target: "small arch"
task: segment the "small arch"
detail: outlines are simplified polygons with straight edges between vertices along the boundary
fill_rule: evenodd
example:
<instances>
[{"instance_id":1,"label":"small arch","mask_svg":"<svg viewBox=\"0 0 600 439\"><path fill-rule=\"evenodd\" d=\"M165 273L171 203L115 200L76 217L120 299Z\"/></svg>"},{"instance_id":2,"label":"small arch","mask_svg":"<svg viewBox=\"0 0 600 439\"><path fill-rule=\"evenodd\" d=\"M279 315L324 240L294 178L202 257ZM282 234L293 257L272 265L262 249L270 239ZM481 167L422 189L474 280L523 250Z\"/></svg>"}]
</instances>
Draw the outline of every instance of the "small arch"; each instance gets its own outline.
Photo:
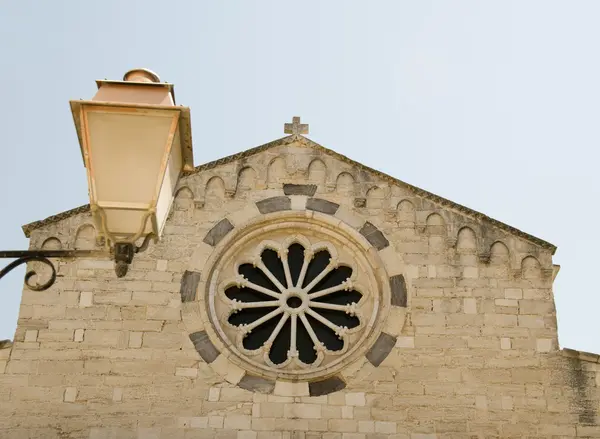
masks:
<instances>
[{"instance_id":1,"label":"small arch","mask_svg":"<svg viewBox=\"0 0 600 439\"><path fill-rule=\"evenodd\" d=\"M385 193L383 189L377 186L375 186L367 191L367 199L366 204L367 202L367 208L383 208L385 199Z\"/></svg>"},{"instance_id":2,"label":"small arch","mask_svg":"<svg viewBox=\"0 0 600 439\"><path fill-rule=\"evenodd\" d=\"M193 207L194 203L193 204L194 195L191 189L187 186L183 186L176 191L173 204L175 210L186 210Z\"/></svg>"},{"instance_id":3,"label":"small arch","mask_svg":"<svg viewBox=\"0 0 600 439\"><path fill-rule=\"evenodd\" d=\"M62 249L62 244L60 240L58 238L54 237L50 237L45 240L42 244L41 248L43 249L52 250L58 250Z\"/></svg>"},{"instance_id":4,"label":"small arch","mask_svg":"<svg viewBox=\"0 0 600 439\"><path fill-rule=\"evenodd\" d=\"M285 160L281 157L275 157L269 164L267 170L267 183L269 188L280 188L285 179L286 175L286 167Z\"/></svg>"},{"instance_id":5,"label":"small arch","mask_svg":"<svg viewBox=\"0 0 600 439\"><path fill-rule=\"evenodd\" d=\"M508 265L510 260L510 252L508 248L504 243L500 241L495 241L492 245L490 249L490 265Z\"/></svg>"},{"instance_id":6,"label":"small arch","mask_svg":"<svg viewBox=\"0 0 600 439\"><path fill-rule=\"evenodd\" d=\"M256 183L256 179L257 179L255 170L251 167L248 166L241 169L238 174L237 184L236 189L236 193L241 194L245 192L249 191L253 189Z\"/></svg>"},{"instance_id":7,"label":"small arch","mask_svg":"<svg viewBox=\"0 0 600 439\"><path fill-rule=\"evenodd\" d=\"M429 235L438 236L442 236L446 234L446 229L445 222L441 215L433 213L428 216L426 220L427 232Z\"/></svg>"},{"instance_id":8,"label":"small arch","mask_svg":"<svg viewBox=\"0 0 600 439\"><path fill-rule=\"evenodd\" d=\"M78 228L76 233L75 238L74 248L84 250L93 250L96 246L96 231L95 227L91 224L85 224Z\"/></svg>"},{"instance_id":9,"label":"small arch","mask_svg":"<svg viewBox=\"0 0 600 439\"><path fill-rule=\"evenodd\" d=\"M319 187L320 185L321 189L324 185L326 180L327 168L323 161L319 159L315 159L309 164L308 171L308 179L310 183L315 184Z\"/></svg>"},{"instance_id":10,"label":"small arch","mask_svg":"<svg viewBox=\"0 0 600 439\"><path fill-rule=\"evenodd\" d=\"M205 206L211 208L209 207L217 208L221 207L224 201L225 197L225 186L224 182L221 177L216 176L212 176L208 181L206 185L205 194Z\"/></svg>"},{"instance_id":11,"label":"small arch","mask_svg":"<svg viewBox=\"0 0 600 439\"><path fill-rule=\"evenodd\" d=\"M354 193L354 189L355 179L353 175L347 172L342 172L337 176L336 183L336 193L343 195L351 195Z\"/></svg>"},{"instance_id":12,"label":"small arch","mask_svg":"<svg viewBox=\"0 0 600 439\"><path fill-rule=\"evenodd\" d=\"M459 230L457 238L457 243L456 248L458 253L462 253L475 254L477 251L477 239L474 231L469 227L464 227Z\"/></svg>"},{"instance_id":13,"label":"small arch","mask_svg":"<svg viewBox=\"0 0 600 439\"><path fill-rule=\"evenodd\" d=\"M399 225L409 226L413 226L415 223L415 210L414 206L412 202L408 200L401 200L397 205L397 209L398 221Z\"/></svg>"},{"instance_id":14,"label":"small arch","mask_svg":"<svg viewBox=\"0 0 600 439\"><path fill-rule=\"evenodd\" d=\"M521 263L521 267L522 277L526 279L536 279L541 277L541 267L539 262L536 257L530 256L526 256Z\"/></svg>"}]
</instances>

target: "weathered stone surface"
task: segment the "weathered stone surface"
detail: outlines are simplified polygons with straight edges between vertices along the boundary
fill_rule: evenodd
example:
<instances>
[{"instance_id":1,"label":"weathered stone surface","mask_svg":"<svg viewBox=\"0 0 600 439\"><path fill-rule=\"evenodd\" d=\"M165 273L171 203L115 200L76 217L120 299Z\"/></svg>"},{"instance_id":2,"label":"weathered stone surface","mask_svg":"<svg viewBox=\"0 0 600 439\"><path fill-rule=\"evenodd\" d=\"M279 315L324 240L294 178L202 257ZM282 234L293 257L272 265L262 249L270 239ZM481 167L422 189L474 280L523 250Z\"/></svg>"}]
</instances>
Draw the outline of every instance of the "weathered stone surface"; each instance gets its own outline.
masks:
<instances>
[{"instance_id":1,"label":"weathered stone surface","mask_svg":"<svg viewBox=\"0 0 600 439\"><path fill-rule=\"evenodd\" d=\"M183 275L181 281L181 286L180 290L181 302L187 302L194 301L196 298L196 292L201 276L200 272L186 270Z\"/></svg>"},{"instance_id":2,"label":"weathered stone surface","mask_svg":"<svg viewBox=\"0 0 600 439\"><path fill-rule=\"evenodd\" d=\"M411 188L339 156L334 156L298 137L233 159L218 160L182 177L178 185L189 188L189 203L174 205L161 241L135 257L127 276L118 279L107 260L60 260L57 284L45 292L23 291L15 340L0 346L0 437L46 438L58 435L90 439L212 437L222 439L343 439L503 437L594 437L600 427L600 356L577 351L559 352L552 290L553 246L419 190ZM382 290L390 286L391 300L382 304L381 321L383 331L369 351L362 350L338 371L306 380L272 380L241 368L225 339L209 339L205 297L194 297L209 271L216 245L237 231L267 212L277 226L293 215L306 223L318 217L332 221L322 227L341 227L349 235L359 230L373 247L364 253L373 256ZM81 245L81 236L95 236L89 211L84 208L29 229L31 249L60 244L64 248ZM378 292L365 289L362 262L356 261L356 287L369 302ZM244 254L232 243L233 254L253 259L252 251ZM206 291L216 291L225 285L206 285ZM225 308L220 321L228 320L230 310ZM403 320L395 333L391 322ZM336 242L339 255L348 248ZM342 304L345 292L338 293Z\"/></svg>"},{"instance_id":3,"label":"weathered stone surface","mask_svg":"<svg viewBox=\"0 0 600 439\"><path fill-rule=\"evenodd\" d=\"M216 246L234 227L227 218L224 218L211 229L204 238L204 242L212 246Z\"/></svg>"},{"instance_id":4,"label":"weathered stone surface","mask_svg":"<svg viewBox=\"0 0 600 439\"><path fill-rule=\"evenodd\" d=\"M262 393L272 393L275 386L275 381L266 379L262 377L246 374L245 374L240 381L238 385L242 388L251 391Z\"/></svg>"},{"instance_id":5,"label":"weathered stone surface","mask_svg":"<svg viewBox=\"0 0 600 439\"><path fill-rule=\"evenodd\" d=\"M220 353L213 344L205 331L201 331L190 334L189 337L193 344L196 350L204 361L207 363L212 363L220 354Z\"/></svg>"},{"instance_id":6,"label":"weathered stone surface","mask_svg":"<svg viewBox=\"0 0 600 439\"><path fill-rule=\"evenodd\" d=\"M335 215L339 207L339 204L331 202L327 200L316 198L309 198L306 204L306 208L309 210L317 211L331 215Z\"/></svg>"},{"instance_id":7,"label":"weathered stone surface","mask_svg":"<svg viewBox=\"0 0 600 439\"><path fill-rule=\"evenodd\" d=\"M279 196L266 199L256 202L256 205L260 213L264 214L269 213L286 210L291 210L291 201L289 197L285 196Z\"/></svg>"},{"instance_id":8,"label":"weathered stone surface","mask_svg":"<svg viewBox=\"0 0 600 439\"><path fill-rule=\"evenodd\" d=\"M398 275L390 277L391 303L394 306L407 307L407 294L406 283L403 275Z\"/></svg>"},{"instance_id":9,"label":"weathered stone surface","mask_svg":"<svg viewBox=\"0 0 600 439\"><path fill-rule=\"evenodd\" d=\"M345 388L346 384L340 377L335 376L324 380L309 383L309 390L310 396L319 396L326 395L330 393L339 391Z\"/></svg>"},{"instance_id":10,"label":"weathered stone surface","mask_svg":"<svg viewBox=\"0 0 600 439\"><path fill-rule=\"evenodd\" d=\"M366 356L369 362L375 366L379 366L383 361L389 354L394 347L396 343L396 338L384 332L382 332L375 343L367 353Z\"/></svg>"},{"instance_id":11,"label":"weathered stone surface","mask_svg":"<svg viewBox=\"0 0 600 439\"><path fill-rule=\"evenodd\" d=\"M375 247L379 250L381 250L389 245L389 242L380 230L375 227L374 225L367 221L360 230L359 232Z\"/></svg>"},{"instance_id":12,"label":"weathered stone surface","mask_svg":"<svg viewBox=\"0 0 600 439\"><path fill-rule=\"evenodd\" d=\"M304 195L312 197L316 193L317 185L311 184L283 184L283 190L285 195Z\"/></svg>"}]
</instances>

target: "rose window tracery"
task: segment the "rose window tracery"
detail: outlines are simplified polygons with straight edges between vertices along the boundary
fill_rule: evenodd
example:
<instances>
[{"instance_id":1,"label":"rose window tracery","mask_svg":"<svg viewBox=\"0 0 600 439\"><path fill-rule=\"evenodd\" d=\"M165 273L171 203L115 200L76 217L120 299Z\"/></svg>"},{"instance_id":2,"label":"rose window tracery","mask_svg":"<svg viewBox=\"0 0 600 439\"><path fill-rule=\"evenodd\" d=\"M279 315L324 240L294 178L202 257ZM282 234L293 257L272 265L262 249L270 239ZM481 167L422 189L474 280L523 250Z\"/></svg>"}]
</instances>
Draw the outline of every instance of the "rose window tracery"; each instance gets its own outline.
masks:
<instances>
[{"instance_id":1,"label":"rose window tracery","mask_svg":"<svg viewBox=\"0 0 600 439\"><path fill-rule=\"evenodd\" d=\"M335 250L331 245L312 246L295 242L286 247L266 242L258 256L253 262L239 264L235 283L224 290L229 301L231 312L228 318L228 324L239 328L238 342L245 351L253 351L263 349L266 362L274 367L282 367L291 362L304 366L320 363L326 353L342 353L347 347L347 334L360 325L360 314L357 307L363 295L353 287L352 268L338 263Z\"/></svg>"},{"instance_id":2,"label":"rose window tracery","mask_svg":"<svg viewBox=\"0 0 600 439\"><path fill-rule=\"evenodd\" d=\"M229 359L250 373L272 378L298 380L329 376L359 358L374 341L381 321L382 285L376 263L371 257L368 246L338 228L292 215L288 217L255 225L245 229L226 243L211 266L207 279L207 310L211 325L226 349L225 353Z\"/></svg>"}]
</instances>

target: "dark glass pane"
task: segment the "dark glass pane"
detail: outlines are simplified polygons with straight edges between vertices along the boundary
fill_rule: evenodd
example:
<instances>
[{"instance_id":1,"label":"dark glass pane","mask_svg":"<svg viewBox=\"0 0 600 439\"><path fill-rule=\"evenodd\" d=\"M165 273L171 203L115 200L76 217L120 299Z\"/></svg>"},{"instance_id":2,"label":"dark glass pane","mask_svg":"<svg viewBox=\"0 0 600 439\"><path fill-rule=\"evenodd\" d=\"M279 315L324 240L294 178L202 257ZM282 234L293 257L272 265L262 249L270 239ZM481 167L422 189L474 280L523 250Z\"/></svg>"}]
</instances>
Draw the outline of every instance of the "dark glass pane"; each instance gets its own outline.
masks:
<instances>
[{"instance_id":1,"label":"dark glass pane","mask_svg":"<svg viewBox=\"0 0 600 439\"><path fill-rule=\"evenodd\" d=\"M280 332L275 339L269 354L269 357L272 362L276 364L280 364L286 361L290 347L291 327L291 323L289 317Z\"/></svg>"},{"instance_id":2,"label":"dark glass pane","mask_svg":"<svg viewBox=\"0 0 600 439\"><path fill-rule=\"evenodd\" d=\"M311 290L311 292L315 292L339 285L343 282L347 280L352 274L352 268L345 266L340 266L330 272L319 282Z\"/></svg>"},{"instance_id":3,"label":"dark glass pane","mask_svg":"<svg viewBox=\"0 0 600 439\"><path fill-rule=\"evenodd\" d=\"M339 339L335 334L333 330L323 324L309 315L306 315L317 337L329 350L334 351L340 351L343 347L343 340Z\"/></svg>"},{"instance_id":4,"label":"dark glass pane","mask_svg":"<svg viewBox=\"0 0 600 439\"><path fill-rule=\"evenodd\" d=\"M299 357L301 361L307 364L311 364L315 361L317 357L316 352L314 348L314 344L302 322L298 318L297 331L297 348L299 352Z\"/></svg>"},{"instance_id":5,"label":"dark glass pane","mask_svg":"<svg viewBox=\"0 0 600 439\"><path fill-rule=\"evenodd\" d=\"M251 264L242 264L239 268L238 273L244 275L244 277L257 285L261 286L275 292L280 292L277 288L268 278L261 270Z\"/></svg>"},{"instance_id":6,"label":"dark glass pane","mask_svg":"<svg viewBox=\"0 0 600 439\"><path fill-rule=\"evenodd\" d=\"M280 317L277 316L273 318L255 328L244 338L243 343L244 348L251 350L255 350L260 348L266 341L272 333ZM272 309L268 309L269 313Z\"/></svg>"},{"instance_id":7,"label":"dark glass pane","mask_svg":"<svg viewBox=\"0 0 600 439\"><path fill-rule=\"evenodd\" d=\"M307 286L310 282L318 276L328 265L330 260L330 256L329 252L325 250L321 250L314 255L313 258L309 264L307 272L304 280L303 287Z\"/></svg>"},{"instance_id":8,"label":"dark glass pane","mask_svg":"<svg viewBox=\"0 0 600 439\"><path fill-rule=\"evenodd\" d=\"M235 299L242 302L254 302L272 300L276 300L269 296L251 289L249 288L240 288L236 286L233 286L226 289L225 294L231 300Z\"/></svg>"},{"instance_id":9,"label":"dark glass pane","mask_svg":"<svg viewBox=\"0 0 600 439\"><path fill-rule=\"evenodd\" d=\"M346 291L342 290L313 299L314 301L319 302L323 302L332 304L345 305L352 303L358 303L363 295L356 290Z\"/></svg>"},{"instance_id":10,"label":"dark glass pane","mask_svg":"<svg viewBox=\"0 0 600 439\"><path fill-rule=\"evenodd\" d=\"M345 326L349 328L353 328L359 326L360 322L359 318L355 316L351 316L342 311L322 309L320 308L313 308L313 312L314 311L321 315L326 319L339 326Z\"/></svg>"},{"instance_id":11,"label":"dark glass pane","mask_svg":"<svg viewBox=\"0 0 600 439\"><path fill-rule=\"evenodd\" d=\"M304 247L298 243L294 243L289 247L288 252L288 263L290 270L291 276L294 286L296 285L303 265L304 259Z\"/></svg>"},{"instance_id":12,"label":"dark glass pane","mask_svg":"<svg viewBox=\"0 0 600 439\"><path fill-rule=\"evenodd\" d=\"M283 265L276 251L270 249L266 249L261 253L261 258L264 264L283 286L287 287Z\"/></svg>"},{"instance_id":13,"label":"dark glass pane","mask_svg":"<svg viewBox=\"0 0 600 439\"><path fill-rule=\"evenodd\" d=\"M275 307L266 307L262 308L255 308L243 309L229 316L228 321L231 325L238 326L244 324L249 324L257 320L275 309Z\"/></svg>"}]
</instances>

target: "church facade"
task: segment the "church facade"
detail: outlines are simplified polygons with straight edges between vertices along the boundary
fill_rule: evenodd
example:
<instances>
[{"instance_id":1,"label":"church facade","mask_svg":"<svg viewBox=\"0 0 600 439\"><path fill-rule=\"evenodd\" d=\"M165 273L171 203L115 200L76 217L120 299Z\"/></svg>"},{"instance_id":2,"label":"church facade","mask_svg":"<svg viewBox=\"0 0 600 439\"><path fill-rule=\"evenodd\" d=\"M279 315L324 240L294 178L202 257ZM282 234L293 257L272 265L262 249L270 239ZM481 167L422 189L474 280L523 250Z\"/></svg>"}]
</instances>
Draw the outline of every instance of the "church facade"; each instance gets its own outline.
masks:
<instances>
[{"instance_id":1,"label":"church facade","mask_svg":"<svg viewBox=\"0 0 600 439\"><path fill-rule=\"evenodd\" d=\"M361 165L304 137L308 127L296 120L287 127L288 137L200 166L182 177L161 241L135 257L126 277L116 278L110 259L57 260L59 277L55 285L44 293L24 289L14 343L0 350L0 438L114 439L118 438L336 439L554 438L600 437L600 356L558 348L552 285L559 268L551 262L556 246L472 210ZM87 205L23 227L32 248L95 249L100 247Z\"/></svg>"}]
</instances>

